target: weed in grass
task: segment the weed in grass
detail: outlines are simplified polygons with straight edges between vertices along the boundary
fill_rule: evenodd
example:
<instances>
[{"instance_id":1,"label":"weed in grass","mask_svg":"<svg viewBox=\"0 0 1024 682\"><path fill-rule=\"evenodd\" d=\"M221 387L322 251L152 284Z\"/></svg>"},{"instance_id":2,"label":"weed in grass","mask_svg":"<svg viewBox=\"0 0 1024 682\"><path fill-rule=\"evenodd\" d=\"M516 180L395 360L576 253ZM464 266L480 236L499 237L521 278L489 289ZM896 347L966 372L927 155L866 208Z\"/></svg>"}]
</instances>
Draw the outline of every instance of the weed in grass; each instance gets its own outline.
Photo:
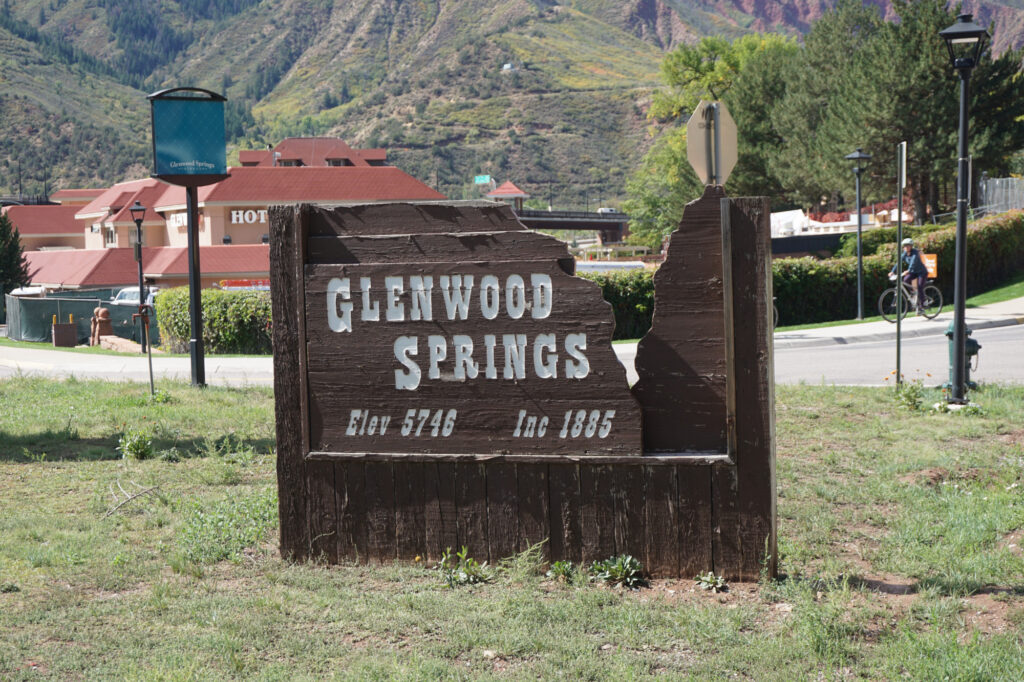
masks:
<instances>
[{"instance_id":1,"label":"weed in grass","mask_svg":"<svg viewBox=\"0 0 1024 682\"><path fill-rule=\"evenodd\" d=\"M555 581L571 585L578 580L580 573L579 567L571 561L557 561L551 564L550 568L546 573L546 577Z\"/></svg>"},{"instance_id":2,"label":"weed in grass","mask_svg":"<svg viewBox=\"0 0 1024 682\"><path fill-rule=\"evenodd\" d=\"M153 454L153 448L152 437L146 429L130 427L125 428L124 432L120 435L117 448L124 459L129 459L142 460L149 459Z\"/></svg>"},{"instance_id":3,"label":"weed in grass","mask_svg":"<svg viewBox=\"0 0 1024 682\"><path fill-rule=\"evenodd\" d=\"M459 552L453 553L450 547L445 550L437 567L443 581L451 588L458 586L491 582L493 578L492 572L488 567L486 561L481 563L469 556L467 547L463 546Z\"/></svg>"},{"instance_id":4,"label":"weed in grass","mask_svg":"<svg viewBox=\"0 0 1024 682\"><path fill-rule=\"evenodd\" d=\"M180 462L182 458L180 453L176 446L168 449L162 450L157 455L158 459L165 462L174 463Z\"/></svg>"},{"instance_id":5,"label":"weed in grass","mask_svg":"<svg viewBox=\"0 0 1024 682\"><path fill-rule=\"evenodd\" d=\"M920 411L923 400L924 394L923 382L919 379L915 379L910 381L904 381L896 387L895 394L895 400L898 406L911 411Z\"/></svg>"},{"instance_id":6,"label":"weed in grass","mask_svg":"<svg viewBox=\"0 0 1024 682\"><path fill-rule=\"evenodd\" d=\"M15 593L20 591L20 588L15 583L9 582L0 583L0 594L7 593Z\"/></svg>"},{"instance_id":7,"label":"weed in grass","mask_svg":"<svg viewBox=\"0 0 1024 682\"><path fill-rule=\"evenodd\" d=\"M174 400L168 391L161 389L157 389L154 393L149 396L149 402L155 404L169 404Z\"/></svg>"},{"instance_id":8,"label":"weed in grass","mask_svg":"<svg viewBox=\"0 0 1024 682\"><path fill-rule=\"evenodd\" d=\"M619 586L634 589L646 586L648 582L644 576L642 564L635 558L629 555L620 555L600 561L594 562L589 571L593 580L613 586Z\"/></svg>"},{"instance_id":9,"label":"weed in grass","mask_svg":"<svg viewBox=\"0 0 1024 682\"><path fill-rule=\"evenodd\" d=\"M246 497L230 497L209 505L195 504L187 514L182 528L178 536L178 544L185 560L194 563L211 563L224 559L237 559L245 549L254 547L265 539L278 522L276 491L270 489Z\"/></svg>"},{"instance_id":10,"label":"weed in grass","mask_svg":"<svg viewBox=\"0 0 1024 682\"><path fill-rule=\"evenodd\" d=\"M728 590L727 583L723 576L717 576L711 571L699 574L696 578L697 587L703 590L708 590L712 593L724 592Z\"/></svg>"},{"instance_id":11,"label":"weed in grass","mask_svg":"<svg viewBox=\"0 0 1024 682\"><path fill-rule=\"evenodd\" d=\"M45 452L32 452L27 448L23 448L22 455L29 461L36 464L40 464L46 460L49 455Z\"/></svg>"},{"instance_id":12,"label":"weed in grass","mask_svg":"<svg viewBox=\"0 0 1024 682\"><path fill-rule=\"evenodd\" d=\"M543 554L543 547L547 540L543 540L512 556L501 560L496 567L498 574L505 580L511 583L520 584L526 583L531 579L544 574L545 560Z\"/></svg>"}]
</instances>

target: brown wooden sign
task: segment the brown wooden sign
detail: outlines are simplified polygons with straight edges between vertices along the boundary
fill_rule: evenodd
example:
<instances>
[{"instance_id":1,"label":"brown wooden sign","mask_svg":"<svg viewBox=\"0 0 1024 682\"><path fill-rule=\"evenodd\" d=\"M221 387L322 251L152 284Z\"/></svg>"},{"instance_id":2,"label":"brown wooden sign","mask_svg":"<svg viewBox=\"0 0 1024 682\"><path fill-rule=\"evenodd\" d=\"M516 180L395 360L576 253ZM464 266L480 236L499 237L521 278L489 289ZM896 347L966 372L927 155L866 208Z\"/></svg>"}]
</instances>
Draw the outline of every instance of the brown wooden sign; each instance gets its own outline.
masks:
<instances>
[{"instance_id":1,"label":"brown wooden sign","mask_svg":"<svg viewBox=\"0 0 1024 682\"><path fill-rule=\"evenodd\" d=\"M767 276L768 236L766 203L730 203L719 188L712 188L688 208L656 280L654 327L637 349L638 384L631 389L611 345L613 315L596 284L573 276L573 261L562 242L526 230L506 207L488 203L378 204L338 207L272 207L271 263L282 553L289 556L355 560L436 559L448 547L466 546L474 557L495 561L543 540L548 558L590 561L625 552L640 558L652 575L690 576L707 569L733 577L755 576L774 551L774 478Z\"/></svg>"}]
</instances>

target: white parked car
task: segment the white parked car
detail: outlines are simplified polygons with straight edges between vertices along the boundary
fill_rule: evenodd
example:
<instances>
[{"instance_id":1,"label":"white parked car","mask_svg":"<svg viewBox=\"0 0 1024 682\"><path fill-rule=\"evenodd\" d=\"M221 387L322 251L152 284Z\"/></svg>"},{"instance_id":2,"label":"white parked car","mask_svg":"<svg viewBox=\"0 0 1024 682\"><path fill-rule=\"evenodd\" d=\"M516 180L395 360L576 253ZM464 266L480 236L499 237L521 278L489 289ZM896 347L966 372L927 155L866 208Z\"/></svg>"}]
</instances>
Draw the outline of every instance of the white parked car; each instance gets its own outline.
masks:
<instances>
[{"instance_id":1,"label":"white parked car","mask_svg":"<svg viewBox=\"0 0 1024 682\"><path fill-rule=\"evenodd\" d=\"M138 307L139 303L139 290L137 287L121 289L111 301L111 305L129 306ZM152 307L155 296L159 290L155 287L147 287L146 305Z\"/></svg>"}]
</instances>

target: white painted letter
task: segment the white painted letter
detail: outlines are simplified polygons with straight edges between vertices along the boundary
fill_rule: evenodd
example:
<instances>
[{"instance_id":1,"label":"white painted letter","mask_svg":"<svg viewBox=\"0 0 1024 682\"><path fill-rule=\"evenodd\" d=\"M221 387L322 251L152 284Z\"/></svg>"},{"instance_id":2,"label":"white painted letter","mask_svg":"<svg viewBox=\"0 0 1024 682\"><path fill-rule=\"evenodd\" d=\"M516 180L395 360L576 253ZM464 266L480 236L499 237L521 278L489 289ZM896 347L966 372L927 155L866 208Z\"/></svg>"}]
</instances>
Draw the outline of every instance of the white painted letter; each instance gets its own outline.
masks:
<instances>
[{"instance_id":1,"label":"white painted letter","mask_svg":"<svg viewBox=\"0 0 1024 682\"><path fill-rule=\"evenodd\" d=\"M454 376L456 380L464 381L467 378L474 379L478 376L479 370L478 364L474 361L472 357L474 345L472 339L467 335L453 335L452 340L455 351L454 356Z\"/></svg>"},{"instance_id":2,"label":"white painted letter","mask_svg":"<svg viewBox=\"0 0 1024 682\"><path fill-rule=\"evenodd\" d=\"M538 334L535 339L533 348L534 364L535 373L540 378L553 378L557 377L557 356L554 351L556 347L556 338L554 334ZM549 349L550 352L545 359L542 357L544 349Z\"/></svg>"},{"instance_id":3,"label":"white painted letter","mask_svg":"<svg viewBox=\"0 0 1024 682\"><path fill-rule=\"evenodd\" d=\"M367 277L360 277L361 301L361 321L379 321L379 302L370 300L371 278Z\"/></svg>"},{"instance_id":4,"label":"white painted letter","mask_svg":"<svg viewBox=\"0 0 1024 682\"><path fill-rule=\"evenodd\" d=\"M568 334L565 338L565 349L576 361L567 359L565 363L565 377L570 378L581 379L585 377L589 374L589 362L585 355L579 351L587 349L586 334L580 333L576 334Z\"/></svg>"},{"instance_id":5,"label":"white painted letter","mask_svg":"<svg viewBox=\"0 0 1024 682\"><path fill-rule=\"evenodd\" d=\"M244 219L244 211L240 210L231 210L231 224L241 224Z\"/></svg>"},{"instance_id":6,"label":"white painted letter","mask_svg":"<svg viewBox=\"0 0 1024 682\"><path fill-rule=\"evenodd\" d=\"M533 289L533 297L531 314L534 319L544 319L550 315L552 306L553 291L551 279L550 275L535 273L531 275L531 282Z\"/></svg>"},{"instance_id":7,"label":"white painted letter","mask_svg":"<svg viewBox=\"0 0 1024 682\"><path fill-rule=\"evenodd\" d=\"M332 278L327 287L327 305L328 325L333 332L352 332L351 313L353 306L350 300L350 284L348 278ZM339 295L344 302L338 303Z\"/></svg>"},{"instance_id":8,"label":"white painted letter","mask_svg":"<svg viewBox=\"0 0 1024 682\"><path fill-rule=\"evenodd\" d=\"M399 336L394 343L394 353L397 360L408 370L406 371L395 369L395 388L399 390L416 390L420 382L421 371L417 364L408 357L417 355L418 349L418 337L412 336Z\"/></svg>"},{"instance_id":9,"label":"white painted letter","mask_svg":"<svg viewBox=\"0 0 1024 682\"><path fill-rule=\"evenodd\" d=\"M488 379L497 379L497 374L495 364L495 356L496 336L492 334L488 334L484 336L484 340L486 351L486 364L485 377Z\"/></svg>"},{"instance_id":10,"label":"white painted letter","mask_svg":"<svg viewBox=\"0 0 1024 682\"><path fill-rule=\"evenodd\" d=\"M439 284L442 290L447 318L455 321L456 315L463 320L467 319L468 308L474 284L474 275L456 275L448 276L442 275L439 279Z\"/></svg>"},{"instance_id":11,"label":"white painted letter","mask_svg":"<svg viewBox=\"0 0 1024 682\"><path fill-rule=\"evenodd\" d=\"M386 300L387 305L386 316L386 320L390 322L395 321L404 321L404 305L399 298L404 291L403 284L403 278L399 276L390 276L385 278Z\"/></svg>"},{"instance_id":12,"label":"white painted letter","mask_svg":"<svg viewBox=\"0 0 1024 682\"><path fill-rule=\"evenodd\" d=\"M447 339L443 336L435 335L428 336L429 359L428 379L436 379L440 378L440 372L438 363L446 359L447 351Z\"/></svg>"},{"instance_id":13,"label":"white painted letter","mask_svg":"<svg viewBox=\"0 0 1024 682\"><path fill-rule=\"evenodd\" d=\"M427 276L409 276L409 282L412 307L410 316L411 320L417 320L432 321L432 296L433 276Z\"/></svg>"},{"instance_id":14,"label":"white painted letter","mask_svg":"<svg viewBox=\"0 0 1024 682\"><path fill-rule=\"evenodd\" d=\"M523 278L517 274L513 274L506 279L505 292L506 309L509 316L513 319L520 319L525 311L526 300L525 289L525 284Z\"/></svg>"},{"instance_id":15,"label":"white painted letter","mask_svg":"<svg viewBox=\"0 0 1024 682\"><path fill-rule=\"evenodd\" d=\"M503 340L505 363L503 375L505 379L525 379L525 362L527 339L526 334L503 334Z\"/></svg>"},{"instance_id":16,"label":"white painted letter","mask_svg":"<svg viewBox=\"0 0 1024 682\"><path fill-rule=\"evenodd\" d=\"M481 280L480 298L481 312L484 318L490 320L495 319L498 313L500 298L500 289L499 280L494 275L486 275Z\"/></svg>"}]
</instances>

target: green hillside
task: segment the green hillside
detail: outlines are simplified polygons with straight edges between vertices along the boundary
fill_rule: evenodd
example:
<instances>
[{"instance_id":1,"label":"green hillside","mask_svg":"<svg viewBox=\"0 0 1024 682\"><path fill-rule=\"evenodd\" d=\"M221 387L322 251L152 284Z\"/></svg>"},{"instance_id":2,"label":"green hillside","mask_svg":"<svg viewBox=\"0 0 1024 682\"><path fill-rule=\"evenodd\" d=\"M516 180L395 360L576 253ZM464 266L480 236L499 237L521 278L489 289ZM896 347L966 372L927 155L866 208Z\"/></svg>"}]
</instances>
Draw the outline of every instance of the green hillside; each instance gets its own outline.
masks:
<instances>
[{"instance_id":1,"label":"green hillside","mask_svg":"<svg viewBox=\"0 0 1024 682\"><path fill-rule=\"evenodd\" d=\"M229 99L227 121L232 150L261 147L295 135L337 135L357 146L387 146L391 161L453 197L472 196L470 181L477 173L515 181L544 205L551 196L559 209L620 200L626 178L650 142L645 114L665 50L710 32L731 36L752 30L794 30L833 1L817 0L783 11L763 0L418 0L352 0L0 0L0 195L16 192L19 166L25 193L39 193L45 178L49 188L106 184L149 173L148 105L144 94L169 86L196 85L224 93ZM989 2L985 5L1009 12L1008 3Z\"/></svg>"}]
</instances>

